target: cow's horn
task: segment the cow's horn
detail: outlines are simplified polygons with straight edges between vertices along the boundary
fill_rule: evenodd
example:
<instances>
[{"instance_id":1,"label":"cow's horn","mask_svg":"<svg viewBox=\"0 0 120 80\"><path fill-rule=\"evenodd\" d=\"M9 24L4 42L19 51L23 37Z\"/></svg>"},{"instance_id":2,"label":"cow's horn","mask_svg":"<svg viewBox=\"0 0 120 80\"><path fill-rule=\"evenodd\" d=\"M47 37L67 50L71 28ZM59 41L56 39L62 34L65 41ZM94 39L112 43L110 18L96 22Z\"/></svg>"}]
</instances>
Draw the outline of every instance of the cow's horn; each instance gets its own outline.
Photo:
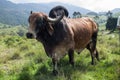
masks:
<instances>
[{"instance_id":1,"label":"cow's horn","mask_svg":"<svg viewBox=\"0 0 120 80\"><path fill-rule=\"evenodd\" d=\"M58 18L52 18L48 17L48 21L51 22L55 23L53 22L59 22L64 16L64 12L62 10L62 15L57 17Z\"/></svg>"}]
</instances>

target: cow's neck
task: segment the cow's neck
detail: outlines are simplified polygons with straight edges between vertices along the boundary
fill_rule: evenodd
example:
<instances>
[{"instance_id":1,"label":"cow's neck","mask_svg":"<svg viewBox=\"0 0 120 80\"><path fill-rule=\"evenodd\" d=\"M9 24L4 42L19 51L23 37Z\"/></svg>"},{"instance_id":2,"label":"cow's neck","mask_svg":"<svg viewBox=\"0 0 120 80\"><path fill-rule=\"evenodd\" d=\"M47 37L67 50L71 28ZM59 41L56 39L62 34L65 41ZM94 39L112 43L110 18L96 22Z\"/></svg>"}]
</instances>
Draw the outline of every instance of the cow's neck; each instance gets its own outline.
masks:
<instances>
[{"instance_id":1,"label":"cow's neck","mask_svg":"<svg viewBox=\"0 0 120 80\"><path fill-rule=\"evenodd\" d=\"M65 25L64 27L62 23L58 23L60 24L52 25L54 29L54 31L52 35L49 34L47 30L48 29L46 29L42 31L37 34L38 38L39 40L40 38L40 40L43 44L44 45L51 46L55 46L59 44L59 43L63 41L66 36L66 32L67 32L65 28Z\"/></svg>"}]
</instances>

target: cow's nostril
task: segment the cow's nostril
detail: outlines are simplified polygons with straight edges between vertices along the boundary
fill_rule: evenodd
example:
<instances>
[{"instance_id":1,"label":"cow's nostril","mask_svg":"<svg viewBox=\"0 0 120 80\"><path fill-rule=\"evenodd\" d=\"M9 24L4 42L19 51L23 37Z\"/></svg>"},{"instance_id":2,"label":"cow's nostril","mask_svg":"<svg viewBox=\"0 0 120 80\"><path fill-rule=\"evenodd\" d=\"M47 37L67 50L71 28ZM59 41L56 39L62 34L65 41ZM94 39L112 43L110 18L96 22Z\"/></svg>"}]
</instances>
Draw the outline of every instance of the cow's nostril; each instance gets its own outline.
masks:
<instances>
[{"instance_id":1,"label":"cow's nostril","mask_svg":"<svg viewBox=\"0 0 120 80\"><path fill-rule=\"evenodd\" d=\"M26 33L26 37L29 38L33 38L33 34L31 33Z\"/></svg>"}]
</instances>

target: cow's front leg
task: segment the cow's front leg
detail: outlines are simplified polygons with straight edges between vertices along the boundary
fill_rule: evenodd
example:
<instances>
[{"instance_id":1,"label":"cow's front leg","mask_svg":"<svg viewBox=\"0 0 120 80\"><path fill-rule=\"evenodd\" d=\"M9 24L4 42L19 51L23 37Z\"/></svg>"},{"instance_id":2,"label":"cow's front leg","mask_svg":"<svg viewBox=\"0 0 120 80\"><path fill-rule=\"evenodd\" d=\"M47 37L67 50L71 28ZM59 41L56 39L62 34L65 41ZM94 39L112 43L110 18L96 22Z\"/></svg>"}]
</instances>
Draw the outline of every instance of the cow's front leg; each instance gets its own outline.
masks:
<instances>
[{"instance_id":1,"label":"cow's front leg","mask_svg":"<svg viewBox=\"0 0 120 80\"><path fill-rule=\"evenodd\" d=\"M73 49L69 49L68 53L69 57L69 62L74 68L74 50Z\"/></svg>"},{"instance_id":2,"label":"cow's front leg","mask_svg":"<svg viewBox=\"0 0 120 80\"><path fill-rule=\"evenodd\" d=\"M56 76L58 74L57 67L57 62L59 61L54 58L52 58L53 68L53 74Z\"/></svg>"}]
</instances>

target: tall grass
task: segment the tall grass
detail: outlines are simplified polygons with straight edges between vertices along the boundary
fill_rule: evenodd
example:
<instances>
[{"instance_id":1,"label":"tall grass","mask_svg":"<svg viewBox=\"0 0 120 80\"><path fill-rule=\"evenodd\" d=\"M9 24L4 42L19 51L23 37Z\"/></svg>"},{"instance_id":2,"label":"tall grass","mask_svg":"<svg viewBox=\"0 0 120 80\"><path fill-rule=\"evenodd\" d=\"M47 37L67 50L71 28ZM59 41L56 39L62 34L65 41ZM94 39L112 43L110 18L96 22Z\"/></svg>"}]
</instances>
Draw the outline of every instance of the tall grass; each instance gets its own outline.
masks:
<instances>
[{"instance_id":1,"label":"tall grass","mask_svg":"<svg viewBox=\"0 0 120 80\"><path fill-rule=\"evenodd\" d=\"M106 34L106 32L104 31L100 31L99 34L98 39L97 46L100 56L100 62L96 61L95 60L96 64L94 66L90 64L91 60L90 54L88 50L86 48L79 56L76 52L75 55L75 67L72 67L68 62L68 57L67 55L59 61L59 75L57 76L53 76L52 73L52 63L50 58L48 58L41 43L31 39L32 40L27 39L23 36L24 37L21 37L16 34L12 35L13 36L7 35L5 33L4 38L1 34L0 39L0 80L120 80L120 48L118 40L118 36L119 37L117 32L110 34Z\"/></svg>"}]
</instances>

